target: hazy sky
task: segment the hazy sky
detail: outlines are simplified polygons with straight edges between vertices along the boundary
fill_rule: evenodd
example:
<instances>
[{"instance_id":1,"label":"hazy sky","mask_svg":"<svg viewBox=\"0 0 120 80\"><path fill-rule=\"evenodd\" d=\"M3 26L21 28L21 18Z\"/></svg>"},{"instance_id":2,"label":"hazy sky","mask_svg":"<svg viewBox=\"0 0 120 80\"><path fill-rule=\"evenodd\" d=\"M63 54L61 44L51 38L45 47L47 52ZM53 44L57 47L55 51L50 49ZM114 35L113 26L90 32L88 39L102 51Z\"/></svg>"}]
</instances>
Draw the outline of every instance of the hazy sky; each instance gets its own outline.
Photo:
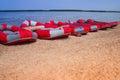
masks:
<instances>
[{"instance_id":1,"label":"hazy sky","mask_svg":"<svg viewBox=\"0 0 120 80\"><path fill-rule=\"evenodd\" d=\"M0 0L0 10L16 10L23 9L21 10L25 9L23 10L30 9L78 9L93 10L116 10L120 11L120 0Z\"/></svg>"}]
</instances>

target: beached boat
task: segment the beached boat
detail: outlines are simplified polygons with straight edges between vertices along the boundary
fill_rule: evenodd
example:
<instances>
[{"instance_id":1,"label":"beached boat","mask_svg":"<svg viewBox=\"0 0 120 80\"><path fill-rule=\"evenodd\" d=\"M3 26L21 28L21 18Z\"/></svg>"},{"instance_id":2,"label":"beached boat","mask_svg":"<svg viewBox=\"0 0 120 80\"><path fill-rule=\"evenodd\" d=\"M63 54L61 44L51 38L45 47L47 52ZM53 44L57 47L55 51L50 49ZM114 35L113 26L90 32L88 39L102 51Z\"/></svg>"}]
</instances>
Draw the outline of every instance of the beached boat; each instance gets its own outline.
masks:
<instances>
[{"instance_id":1,"label":"beached boat","mask_svg":"<svg viewBox=\"0 0 120 80\"><path fill-rule=\"evenodd\" d=\"M101 27L98 29L103 29L112 28L118 25L118 22L114 21L116 22L106 22L96 21L92 19L88 19L85 23L92 25L99 25Z\"/></svg>"},{"instance_id":2,"label":"beached boat","mask_svg":"<svg viewBox=\"0 0 120 80\"><path fill-rule=\"evenodd\" d=\"M1 24L0 27L0 43L7 44L13 44L23 42L35 41L37 38L37 34L34 32L32 32L28 30L24 30L16 26L12 26L5 24Z\"/></svg>"},{"instance_id":3,"label":"beached boat","mask_svg":"<svg viewBox=\"0 0 120 80\"><path fill-rule=\"evenodd\" d=\"M43 24L39 22L28 20L26 20L22 23L21 28L22 28L26 29L31 30L37 33L38 37L38 38L47 39L53 39L65 37L68 37L70 33L70 28L66 27L61 27L50 24L45 23L47 24Z\"/></svg>"},{"instance_id":4,"label":"beached boat","mask_svg":"<svg viewBox=\"0 0 120 80\"><path fill-rule=\"evenodd\" d=\"M69 32L69 28L68 30L64 28L60 27L62 28L46 28L37 30L36 32L38 36L38 38L47 39L54 39L61 38L68 37L70 33Z\"/></svg>"}]
</instances>

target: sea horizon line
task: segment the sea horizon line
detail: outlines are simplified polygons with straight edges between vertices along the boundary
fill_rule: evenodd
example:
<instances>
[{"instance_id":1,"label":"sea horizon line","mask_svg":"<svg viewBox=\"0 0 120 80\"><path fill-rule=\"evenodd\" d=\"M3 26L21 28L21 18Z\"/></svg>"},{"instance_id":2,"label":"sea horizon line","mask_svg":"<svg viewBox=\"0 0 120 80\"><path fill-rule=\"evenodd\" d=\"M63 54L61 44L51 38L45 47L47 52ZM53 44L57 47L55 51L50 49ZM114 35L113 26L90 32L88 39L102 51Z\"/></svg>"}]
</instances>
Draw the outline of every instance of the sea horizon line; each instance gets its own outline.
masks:
<instances>
[{"instance_id":1,"label":"sea horizon line","mask_svg":"<svg viewBox=\"0 0 120 80\"><path fill-rule=\"evenodd\" d=\"M112 10L85 10L71 9L56 9L42 10L43 9L37 10L32 10L28 9L30 10L0 10L0 12L111 12L120 13L120 11Z\"/></svg>"}]
</instances>

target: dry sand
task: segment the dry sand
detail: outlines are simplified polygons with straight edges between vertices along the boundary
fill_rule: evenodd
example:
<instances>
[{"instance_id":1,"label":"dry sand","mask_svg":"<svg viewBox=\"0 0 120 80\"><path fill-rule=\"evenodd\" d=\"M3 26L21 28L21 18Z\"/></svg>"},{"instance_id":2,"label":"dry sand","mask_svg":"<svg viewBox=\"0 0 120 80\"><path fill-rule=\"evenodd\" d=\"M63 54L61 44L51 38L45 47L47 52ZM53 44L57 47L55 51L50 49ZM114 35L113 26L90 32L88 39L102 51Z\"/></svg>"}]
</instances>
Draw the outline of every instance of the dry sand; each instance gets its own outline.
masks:
<instances>
[{"instance_id":1,"label":"dry sand","mask_svg":"<svg viewBox=\"0 0 120 80\"><path fill-rule=\"evenodd\" d=\"M0 44L0 80L120 80L120 25L113 29L108 29L103 31L93 32L81 37L70 36L70 37L66 39L50 40L42 40L38 39L37 42L26 44L9 46Z\"/></svg>"}]
</instances>

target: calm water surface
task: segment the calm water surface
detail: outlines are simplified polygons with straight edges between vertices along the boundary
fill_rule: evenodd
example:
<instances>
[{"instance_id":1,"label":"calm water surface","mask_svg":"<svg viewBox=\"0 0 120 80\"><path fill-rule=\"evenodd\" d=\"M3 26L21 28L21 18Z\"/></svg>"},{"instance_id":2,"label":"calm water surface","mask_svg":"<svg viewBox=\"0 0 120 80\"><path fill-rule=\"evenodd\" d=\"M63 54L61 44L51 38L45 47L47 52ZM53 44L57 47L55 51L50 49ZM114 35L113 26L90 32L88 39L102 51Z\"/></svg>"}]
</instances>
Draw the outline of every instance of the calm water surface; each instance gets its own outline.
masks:
<instances>
[{"instance_id":1,"label":"calm water surface","mask_svg":"<svg viewBox=\"0 0 120 80\"><path fill-rule=\"evenodd\" d=\"M5 23L12 25L20 25L24 20L28 19L38 21L43 22L43 23L48 21L51 20L63 21L67 21L69 18L71 21L75 21L79 19L83 19L87 20L88 19L92 19L100 21L104 21L108 22L113 21L120 21L120 13L116 13L100 12L0 12L0 24Z\"/></svg>"}]
</instances>

